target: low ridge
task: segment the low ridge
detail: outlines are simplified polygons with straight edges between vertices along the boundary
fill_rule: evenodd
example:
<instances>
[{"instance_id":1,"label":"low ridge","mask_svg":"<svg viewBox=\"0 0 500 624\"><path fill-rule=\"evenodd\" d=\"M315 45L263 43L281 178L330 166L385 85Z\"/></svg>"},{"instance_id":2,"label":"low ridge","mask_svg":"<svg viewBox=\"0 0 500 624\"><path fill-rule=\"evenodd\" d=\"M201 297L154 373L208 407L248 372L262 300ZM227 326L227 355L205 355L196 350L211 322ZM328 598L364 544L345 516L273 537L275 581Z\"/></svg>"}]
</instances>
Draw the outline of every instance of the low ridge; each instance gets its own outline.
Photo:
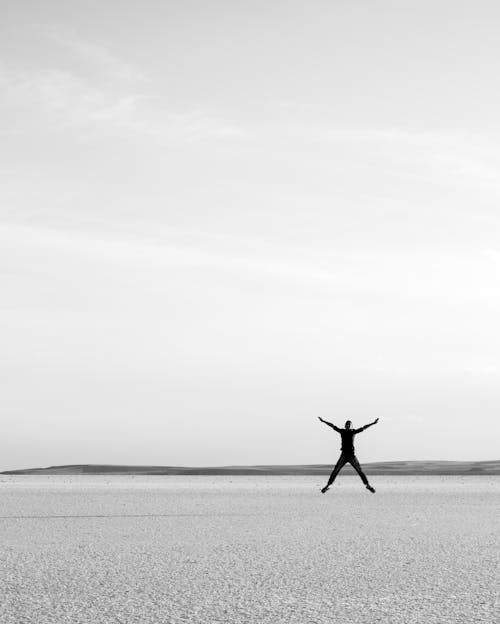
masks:
<instances>
[{"instance_id":1,"label":"low ridge","mask_svg":"<svg viewBox=\"0 0 500 624\"><path fill-rule=\"evenodd\" d=\"M332 464L302 465L265 465L243 466L195 467L161 466L151 466L85 464L54 466L3 471L2 475L112 475L230 475L328 475L332 468ZM500 475L500 459L490 461L401 461L364 463L365 473L373 475ZM352 468L345 466L345 474L355 474Z\"/></svg>"}]
</instances>

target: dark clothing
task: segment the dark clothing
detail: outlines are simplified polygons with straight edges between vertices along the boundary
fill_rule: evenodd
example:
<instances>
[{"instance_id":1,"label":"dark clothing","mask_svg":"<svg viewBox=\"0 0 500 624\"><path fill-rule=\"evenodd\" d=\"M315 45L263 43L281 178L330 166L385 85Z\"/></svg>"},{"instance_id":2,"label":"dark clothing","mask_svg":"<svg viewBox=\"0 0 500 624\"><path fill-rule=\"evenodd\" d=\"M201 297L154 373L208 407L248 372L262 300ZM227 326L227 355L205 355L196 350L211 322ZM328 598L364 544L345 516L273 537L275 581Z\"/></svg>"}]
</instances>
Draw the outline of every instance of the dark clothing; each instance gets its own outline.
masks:
<instances>
[{"instance_id":1,"label":"dark clothing","mask_svg":"<svg viewBox=\"0 0 500 624\"><path fill-rule=\"evenodd\" d=\"M357 431L352 429L340 429L339 432L341 436L342 443L341 448L342 453L354 455L355 454L354 447L354 437Z\"/></svg>"},{"instance_id":2,"label":"dark clothing","mask_svg":"<svg viewBox=\"0 0 500 624\"><path fill-rule=\"evenodd\" d=\"M354 446L354 436L359 433L365 430L369 425L362 427L358 429L346 429L348 428L341 429L330 423L329 423L331 427L341 435L342 444L341 445L341 451L344 453L355 455Z\"/></svg>"},{"instance_id":3,"label":"dark clothing","mask_svg":"<svg viewBox=\"0 0 500 624\"><path fill-rule=\"evenodd\" d=\"M336 477L342 468L346 463L350 463L356 471L362 480L366 487L368 486L368 482L367 478L362 469L354 453L347 453L343 450L339 459L332 472L330 476L326 487L329 487L334 481Z\"/></svg>"}]
</instances>

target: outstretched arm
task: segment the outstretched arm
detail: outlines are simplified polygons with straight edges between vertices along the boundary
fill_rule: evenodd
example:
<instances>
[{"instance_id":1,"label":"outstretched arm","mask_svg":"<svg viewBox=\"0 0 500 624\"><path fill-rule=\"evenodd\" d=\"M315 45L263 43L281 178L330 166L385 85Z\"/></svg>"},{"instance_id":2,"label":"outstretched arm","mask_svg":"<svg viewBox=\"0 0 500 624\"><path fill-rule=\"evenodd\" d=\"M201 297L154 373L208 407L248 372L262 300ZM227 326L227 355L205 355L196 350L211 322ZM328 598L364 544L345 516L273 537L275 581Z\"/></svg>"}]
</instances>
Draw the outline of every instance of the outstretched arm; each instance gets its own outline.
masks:
<instances>
[{"instance_id":1,"label":"outstretched arm","mask_svg":"<svg viewBox=\"0 0 500 624\"><path fill-rule=\"evenodd\" d=\"M376 420L360 428L355 430L355 433L359 433L376 424L377 424L379 419L377 418Z\"/></svg>"},{"instance_id":2,"label":"outstretched arm","mask_svg":"<svg viewBox=\"0 0 500 624\"><path fill-rule=\"evenodd\" d=\"M340 432L340 429L333 424L325 420L320 417L318 417L320 421L329 426L333 428L335 431Z\"/></svg>"}]
</instances>

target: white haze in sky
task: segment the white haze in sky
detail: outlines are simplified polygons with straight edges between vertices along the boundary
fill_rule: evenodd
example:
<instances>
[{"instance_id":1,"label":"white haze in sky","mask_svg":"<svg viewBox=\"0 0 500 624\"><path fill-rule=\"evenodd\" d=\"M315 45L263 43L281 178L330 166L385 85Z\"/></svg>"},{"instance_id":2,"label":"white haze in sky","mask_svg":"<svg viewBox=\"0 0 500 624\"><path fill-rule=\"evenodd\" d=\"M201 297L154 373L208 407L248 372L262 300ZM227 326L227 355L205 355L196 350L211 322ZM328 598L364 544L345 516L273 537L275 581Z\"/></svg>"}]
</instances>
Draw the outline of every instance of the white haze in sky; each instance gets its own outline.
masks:
<instances>
[{"instance_id":1,"label":"white haze in sky","mask_svg":"<svg viewBox=\"0 0 500 624\"><path fill-rule=\"evenodd\" d=\"M317 415L340 424L348 418L357 426L380 416L380 424L359 437L359 460L498 458L500 391L500 82L500 5L494 1L316 1L29 1L3 2L0 29L0 226L1 402L0 469L67 463L137 463L183 465L328 462L336 459L339 437L317 421Z\"/></svg>"}]
</instances>

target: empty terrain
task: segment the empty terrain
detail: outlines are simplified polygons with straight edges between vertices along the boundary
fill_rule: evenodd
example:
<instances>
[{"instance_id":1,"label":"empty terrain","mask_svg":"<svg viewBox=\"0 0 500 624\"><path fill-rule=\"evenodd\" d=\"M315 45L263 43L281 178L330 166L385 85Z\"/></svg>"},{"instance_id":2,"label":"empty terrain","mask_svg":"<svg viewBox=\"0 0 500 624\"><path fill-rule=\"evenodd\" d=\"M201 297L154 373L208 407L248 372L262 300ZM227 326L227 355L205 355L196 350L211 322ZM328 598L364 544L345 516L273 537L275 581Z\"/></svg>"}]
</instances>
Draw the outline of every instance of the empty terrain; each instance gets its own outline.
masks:
<instances>
[{"instance_id":1,"label":"empty terrain","mask_svg":"<svg viewBox=\"0 0 500 624\"><path fill-rule=\"evenodd\" d=\"M500 622L498 590L500 583L500 479L495 476L428 476L374 477L375 496L366 491L357 477L342 475L325 496L318 491L324 476L149 476L42 475L0 476L0 584L0 621L4 624L241 624L325 624L338 621L347 624L466 624Z\"/></svg>"}]
</instances>

